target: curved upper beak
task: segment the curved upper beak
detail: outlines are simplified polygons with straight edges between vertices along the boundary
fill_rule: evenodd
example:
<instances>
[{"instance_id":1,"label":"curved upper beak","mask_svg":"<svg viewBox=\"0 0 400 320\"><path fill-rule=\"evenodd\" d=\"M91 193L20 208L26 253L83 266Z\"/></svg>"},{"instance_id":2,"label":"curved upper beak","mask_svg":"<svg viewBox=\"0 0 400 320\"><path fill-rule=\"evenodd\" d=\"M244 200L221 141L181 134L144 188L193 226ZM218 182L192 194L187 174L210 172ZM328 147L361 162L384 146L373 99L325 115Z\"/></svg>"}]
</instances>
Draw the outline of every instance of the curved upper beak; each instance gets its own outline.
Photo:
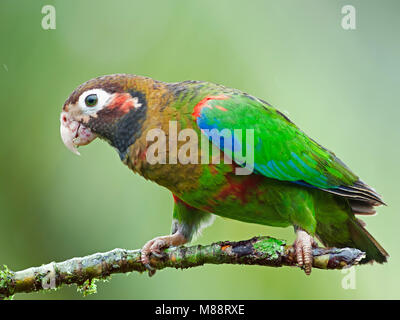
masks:
<instances>
[{"instance_id":1,"label":"curved upper beak","mask_svg":"<svg viewBox=\"0 0 400 320\"><path fill-rule=\"evenodd\" d=\"M62 111L60 119L60 131L62 140L66 147L75 154L80 155L77 149L80 146L87 145L98 136L89 129L82 124L70 118L68 112Z\"/></svg>"}]
</instances>

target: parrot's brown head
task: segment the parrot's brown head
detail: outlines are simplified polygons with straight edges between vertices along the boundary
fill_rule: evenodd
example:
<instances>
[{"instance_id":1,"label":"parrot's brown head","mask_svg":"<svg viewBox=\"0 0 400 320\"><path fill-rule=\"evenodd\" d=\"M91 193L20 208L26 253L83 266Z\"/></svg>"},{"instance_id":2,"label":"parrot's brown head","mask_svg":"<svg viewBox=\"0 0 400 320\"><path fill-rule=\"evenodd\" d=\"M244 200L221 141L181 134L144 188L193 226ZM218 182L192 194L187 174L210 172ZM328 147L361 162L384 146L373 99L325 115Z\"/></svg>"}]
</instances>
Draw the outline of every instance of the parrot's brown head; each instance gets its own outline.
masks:
<instances>
[{"instance_id":1,"label":"parrot's brown head","mask_svg":"<svg viewBox=\"0 0 400 320\"><path fill-rule=\"evenodd\" d=\"M67 148L79 155L77 147L87 145L97 137L107 140L119 153L122 159L124 157L129 146L134 143L137 137L140 136L143 122L146 117L148 105L147 100L147 96L149 92L149 86L154 86L154 81L149 78L123 74L117 74L96 78L88 81L79 86L69 97L64 104L60 120L61 124L60 129L62 139Z\"/></svg>"}]
</instances>

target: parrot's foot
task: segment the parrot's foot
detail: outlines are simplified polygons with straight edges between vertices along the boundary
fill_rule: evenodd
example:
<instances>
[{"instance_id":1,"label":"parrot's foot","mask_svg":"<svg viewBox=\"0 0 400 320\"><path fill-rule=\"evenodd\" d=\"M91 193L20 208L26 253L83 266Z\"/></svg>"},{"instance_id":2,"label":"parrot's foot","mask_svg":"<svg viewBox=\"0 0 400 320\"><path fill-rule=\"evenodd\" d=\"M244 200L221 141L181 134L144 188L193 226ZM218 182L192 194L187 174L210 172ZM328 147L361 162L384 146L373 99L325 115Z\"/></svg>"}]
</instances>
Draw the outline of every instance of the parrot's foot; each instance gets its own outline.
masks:
<instances>
[{"instance_id":1,"label":"parrot's foot","mask_svg":"<svg viewBox=\"0 0 400 320\"><path fill-rule=\"evenodd\" d=\"M305 231L299 228L296 232L297 237L293 245L295 249L296 257L298 266L304 269L305 273L308 275L310 275L312 269L313 259L312 248L316 248L318 246L316 242L312 236L311 236Z\"/></svg>"},{"instance_id":2,"label":"parrot's foot","mask_svg":"<svg viewBox=\"0 0 400 320\"><path fill-rule=\"evenodd\" d=\"M179 232L174 233L174 234L166 236L157 237L149 241L142 247L141 252L141 261L145 267L149 270L149 275L152 276L155 272L154 268L150 264L150 255L153 255L161 259L162 255L161 250L173 246L179 246L184 244L189 241Z\"/></svg>"}]
</instances>

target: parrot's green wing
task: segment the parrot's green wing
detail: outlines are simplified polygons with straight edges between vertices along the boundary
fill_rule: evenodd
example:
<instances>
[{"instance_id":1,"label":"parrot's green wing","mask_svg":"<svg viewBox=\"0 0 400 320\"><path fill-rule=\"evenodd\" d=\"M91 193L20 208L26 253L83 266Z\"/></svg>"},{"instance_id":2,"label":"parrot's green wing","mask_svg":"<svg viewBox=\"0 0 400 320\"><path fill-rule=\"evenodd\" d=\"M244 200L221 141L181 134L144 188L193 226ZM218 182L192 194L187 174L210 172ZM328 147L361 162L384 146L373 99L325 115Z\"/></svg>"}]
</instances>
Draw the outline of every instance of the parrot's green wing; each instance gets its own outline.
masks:
<instances>
[{"instance_id":1,"label":"parrot's green wing","mask_svg":"<svg viewBox=\"0 0 400 320\"><path fill-rule=\"evenodd\" d=\"M231 93L217 96L208 96L195 106L193 114L200 129L221 149L226 153L232 154L235 162L241 165L244 164L237 161L246 148L245 136L249 138L249 134L245 134L245 130L254 130L254 144L247 147L254 150L254 162L253 167L255 172L270 178L301 184L322 189L358 200L369 200L381 202L379 196L371 189L363 183L359 179L345 164L336 157L334 153L323 147L310 138L285 116L264 101L243 93ZM216 131L222 132L225 128L224 138L228 129L231 136L227 139L218 139ZM241 131L242 137L238 136Z\"/></svg>"}]
</instances>

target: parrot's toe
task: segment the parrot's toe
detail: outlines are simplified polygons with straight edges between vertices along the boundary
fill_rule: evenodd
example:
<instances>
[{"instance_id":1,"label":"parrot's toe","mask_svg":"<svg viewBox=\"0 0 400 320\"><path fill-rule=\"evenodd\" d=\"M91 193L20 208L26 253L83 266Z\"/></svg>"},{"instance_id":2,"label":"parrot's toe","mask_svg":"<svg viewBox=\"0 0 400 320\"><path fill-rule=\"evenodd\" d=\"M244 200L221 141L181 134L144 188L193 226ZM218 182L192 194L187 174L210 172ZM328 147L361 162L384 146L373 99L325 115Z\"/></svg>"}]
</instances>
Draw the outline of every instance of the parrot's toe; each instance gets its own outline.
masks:
<instances>
[{"instance_id":1,"label":"parrot's toe","mask_svg":"<svg viewBox=\"0 0 400 320\"><path fill-rule=\"evenodd\" d=\"M150 256L154 256L159 259L164 257L162 250L169 247L174 246L178 246L183 244L188 241L180 233L176 233L168 236L163 236L155 238L149 241L142 247L141 252L141 261L145 267L149 270L149 274L150 276L154 275L156 270L151 266L150 261Z\"/></svg>"},{"instance_id":2,"label":"parrot's toe","mask_svg":"<svg viewBox=\"0 0 400 320\"><path fill-rule=\"evenodd\" d=\"M147 242L143 247L141 251L141 261L146 268L149 272L149 276L151 276L155 274L156 270L151 266L150 261L150 256L152 255L156 257L157 258L162 258L163 256L161 253L161 249L167 247L167 243L162 238L164 237L158 237Z\"/></svg>"},{"instance_id":3,"label":"parrot's toe","mask_svg":"<svg viewBox=\"0 0 400 320\"><path fill-rule=\"evenodd\" d=\"M293 245L295 249L296 257L298 266L304 270L307 275L311 274L313 259L312 249L318 246L313 237L311 236L305 231L301 229L296 230L297 237Z\"/></svg>"}]
</instances>

